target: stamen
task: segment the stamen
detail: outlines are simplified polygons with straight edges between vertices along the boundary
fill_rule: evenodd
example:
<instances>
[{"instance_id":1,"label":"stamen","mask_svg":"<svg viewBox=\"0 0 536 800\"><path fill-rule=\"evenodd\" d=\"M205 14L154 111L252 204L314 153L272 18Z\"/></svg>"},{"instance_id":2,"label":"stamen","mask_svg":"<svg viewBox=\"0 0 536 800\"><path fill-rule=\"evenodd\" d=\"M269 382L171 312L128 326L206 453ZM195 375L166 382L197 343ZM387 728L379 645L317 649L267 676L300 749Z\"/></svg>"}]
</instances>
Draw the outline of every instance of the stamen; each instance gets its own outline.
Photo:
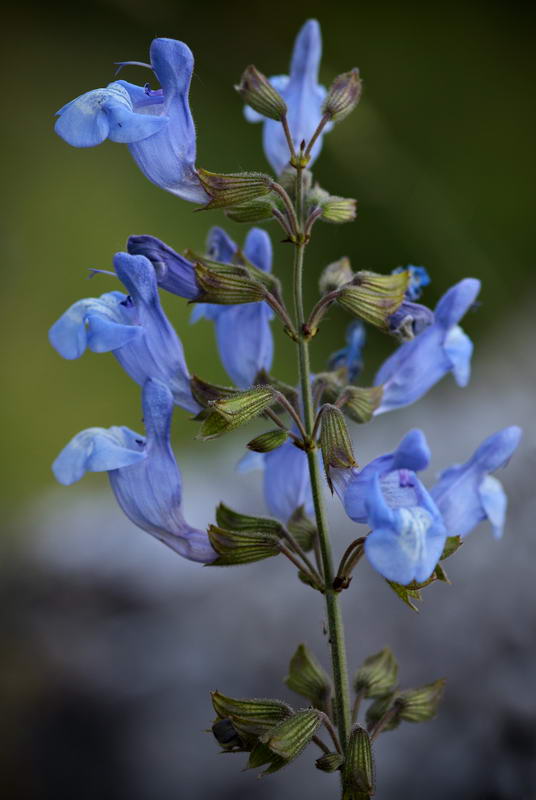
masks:
<instances>
[{"instance_id":1,"label":"stamen","mask_svg":"<svg viewBox=\"0 0 536 800\"><path fill-rule=\"evenodd\" d=\"M126 66L139 66L153 70L152 65L144 62L134 61L124 61L122 62L113 62L118 66L114 74L114 77L119 74L120 71Z\"/></svg>"},{"instance_id":2,"label":"stamen","mask_svg":"<svg viewBox=\"0 0 536 800\"><path fill-rule=\"evenodd\" d=\"M117 277L115 272L114 272L107 270L99 269L95 268L91 268L87 271L91 274L88 275L88 279L92 279L95 275L100 274L110 275L114 277L114 278Z\"/></svg>"}]
</instances>

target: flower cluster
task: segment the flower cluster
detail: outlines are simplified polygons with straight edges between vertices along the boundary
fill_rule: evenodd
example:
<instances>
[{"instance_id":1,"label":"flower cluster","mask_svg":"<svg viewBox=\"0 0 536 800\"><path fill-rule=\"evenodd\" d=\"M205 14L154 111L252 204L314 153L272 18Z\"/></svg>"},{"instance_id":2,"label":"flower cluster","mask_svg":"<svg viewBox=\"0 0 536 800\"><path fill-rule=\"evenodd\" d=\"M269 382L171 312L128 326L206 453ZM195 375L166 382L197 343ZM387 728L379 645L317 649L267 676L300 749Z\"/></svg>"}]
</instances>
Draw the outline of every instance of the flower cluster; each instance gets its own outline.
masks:
<instances>
[{"instance_id":1,"label":"flower cluster","mask_svg":"<svg viewBox=\"0 0 536 800\"><path fill-rule=\"evenodd\" d=\"M196 303L191 322L204 318L213 322L220 359L235 388L246 391L270 372L273 356L272 323L274 302L247 295L234 301L204 302L198 259L193 253L181 254L150 234L129 237L126 252L114 255L115 274L125 289L77 301L51 326L50 342L67 359L79 358L87 347L94 352L112 352L126 372L142 387L146 439L125 428L89 429L75 436L54 462L55 476L65 485L77 480L87 471L107 471L118 502L130 519L187 558L208 563L216 557L206 533L191 528L182 517L181 477L169 444L172 405L203 416L180 341L160 305L159 289ZM362 317L349 326L346 346L331 357L327 381L315 395L315 411L321 413L326 386L347 382L336 405L360 422L417 401L449 371L461 387L468 383L473 344L457 323L474 304L481 284L471 277L460 281L441 298L434 311L417 302L430 279L424 267L398 267L391 282L368 278L373 273L352 273L348 261L330 266L325 292ZM336 465L330 479L350 519L370 527L364 550L373 565L385 578L404 585L427 580L435 569L449 535L466 535L481 519L489 518L497 536L502 530L507 500L499 482L489 474L506 463L521 438L519 428L511 427L490 436L464 465L448 468L429 492L416 475L429 464L430 454L423 432L409 432L394 452L379 457L363 468ZM159 37L151 44L149 67L161 88L142 87L120 80L82 95L59 110L55 131L74 147L90 147L108 139L128 145L137 165L152 182L186 200L202 204L214 200L195 167L196 136L188 99L194 59L186 44ZM316 20L308 20L296 38L289 74L266 79L252 66L238 89L251 104L244 107L247 120L263 123L263 144L268 161L279 176L308 141L307 162L310 167L320 153L323 135L356 104L360 88L357 69L338 78L329 93L318 81L321 52L320 28ZM275 450L250 453L240 461L240 472L256 466L264 471L264 494L270 514L285 523L301 508L314 514L307 452L295 422L287 438L279 436ZM205 257L207 267L241 276L248 266L269 277L272 267L271 239L263 229L252 228L240 249L220 227L209 232ZM362 370L365 330L363 320L371 322L397 338L401 343L381 367L370 390L353 386ZM327 194L316 185L311 191L311 220L322 213L315 204ZM283 217L280 205L272 214Z\"/></svg>"}]
</instances>

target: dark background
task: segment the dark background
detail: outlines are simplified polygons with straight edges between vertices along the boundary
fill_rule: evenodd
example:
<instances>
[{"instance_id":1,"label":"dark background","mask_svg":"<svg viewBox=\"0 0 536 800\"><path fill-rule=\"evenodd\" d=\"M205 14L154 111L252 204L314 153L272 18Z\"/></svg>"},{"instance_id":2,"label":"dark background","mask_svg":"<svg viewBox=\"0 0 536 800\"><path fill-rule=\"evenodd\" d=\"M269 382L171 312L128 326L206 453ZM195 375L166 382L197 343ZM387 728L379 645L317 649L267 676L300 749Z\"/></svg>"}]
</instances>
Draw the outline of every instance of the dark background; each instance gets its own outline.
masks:
<instances>
[{"instance_id":1,"label":"dark background","mask_svg":"<svg viewBox=\"0 0 536 800\"><path fill-rule=\"evenodd\" d=\"M223 224L240 241L246 231L217 212L202 213L145 181L124 147L108 143L86 151L70 148L53 133L53 113L68 100L112 80L115 60L145 60L153 36L183 38L197 56L190 101L198 132L198 165L218 171L265 169L260 126L246 124L233 84L252 61L268 75L286 71L295 32L310 15L320 19L324 40L322 82L358 65L366 87L358 110L326 137L314 176L333 193L359 198L359 220L345 227L318 226L307 258L306 299L314 302L320 268L346 254L356 268L386 270L405 263L426 264L434 280L425 297L431 305L449 285L470 274L483 280L482 304L465 326L476 343L474 380L464 394L441 386L419 405L354 433L362 462L392 448L410 425L422 425L435 448L434 470L466 457L485 435L509 423L525 424L525 443L505 479L512 499L509 538L495 547L482 530L467 542L453 589L440 591L417 622L365 567L363 588L347 598L352 664L389 640L408 663L407 680L426 682L446 672L452 685L439 721L388 736L379 757L379 797L447 797L528 800L536 796L534 769L534 648L532 490L534 467L534 254L534 18L523 4L498 2L430 3L183 3L164 0L18 4L3 15L4 55L3 370L5 388L0 398L5 455L2 482L5 527L2 587L4 602L5 779L8 798L97 798L148 800L292 796L306 786L311 798L328 796L335 788L306 761L262 783L239 773L238 759L217 756L212 741L198 733L210 720L206 691L215 686L239 694L276 694L278 680L300 636L321 645L320 610L301 586L289 587L291 572L277 563L219 575L176 560L125 522L109 497L104 476L92 476L70 492L54 486L49 464L70 436L90 425L140 427L139 391L111 357L89 355L67 364L47 345L47 328L74 299L109 289L86 281L87 267L107 268L129 234L152 233L175 247L200 249L210 224ZM257 481L231 477L236 454L225 442L201 446L186 415L178 411L173 429L192 520L206 525L218 499L257 503ZM190 329L186 302L166 297L164 303L185 344L189 369L211 380L223 380L208 322ZM313 369L322 369L330 352L341 346L347 318L336 313L315 342ZM276 333L276 374L294 382L295 356L286 338ZM367 353L368 375L393 345L371 333ZM275 271L288 284L291 256L288 246L275 244ZM139 84L148 80L146 72L132 66L122 76ZM343 548L352 528L338 515Z\"/></svg>"}]
</instances>

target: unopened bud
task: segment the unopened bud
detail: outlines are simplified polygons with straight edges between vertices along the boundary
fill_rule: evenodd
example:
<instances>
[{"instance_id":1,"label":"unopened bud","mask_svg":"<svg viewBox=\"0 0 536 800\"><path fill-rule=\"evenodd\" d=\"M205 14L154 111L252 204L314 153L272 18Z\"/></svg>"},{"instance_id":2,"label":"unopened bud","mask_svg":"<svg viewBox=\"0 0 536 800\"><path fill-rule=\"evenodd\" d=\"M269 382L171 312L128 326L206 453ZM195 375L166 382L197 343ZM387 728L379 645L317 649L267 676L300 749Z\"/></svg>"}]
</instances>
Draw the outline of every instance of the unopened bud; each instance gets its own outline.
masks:
<instances>
[{"instance_id":1,"label":"unopened bud","mask_svg":"<svg viewBox=\"0 0 536 800\"><path fill-rule=\"evenodd\" d=\"M280 554L279 539L276 535L263 532L243 532L229 531L214 525L210 525L207 532L211 545L218 555L218 558L211 562L208 566L223 566L240 565L255 562Z\"/></svg>"},{"instance_id":2,"label":"unopened bud","mask_svg":"<svg viewBox=\"0 0 536 800\"><path fill-rule=\"evenodd\" d=\"M360 271L354 276L351 286L343 287L336 301L349 312L384 331L389 332L389 320L403 302L409 279L409 273L400 273L393 275L383 275L367 271Z\"/></svg>"},{"instance_id":3,"label":"unopened bud","mask_svg":"<svg viewBox=\"0 0 536 800\"><path fill-rule=\"evenodd\" d=\"M322 718L322 712L311 709L298 712L278 725L267 733L261 736L261 741L268 746L271 751L289 762L297 757L311 740L320 726Z\"/></svg>"},{"instance_id":4,"label":"unopened bud","mask_svg":"<svg viewBox=\"0 0 536 800\"><path fill-rule=\"evenodd\" d=\"M358 424L369 422L372 418L375 410L380 406L383 394L383 390L382 386L374 387L365 387L347 386L343 390L340 396L341 400L340 407L343 412L351 419ZM341 401L344 396L344 402Z\"/></svg>"},{"instance_id":5,"label":"unopened bud","mask_svg":"<svg viewBox=\"0 0 536 800\"><path fill-rule=\"evenodd\" d=\"M274 402L273 391L261 387L238 393L234 395L216 400L199 416L202 422L197 438L204 441L218 437L223 434L242 426L260 414Z\"/></svg>"},{"instance_id":6,"label":"unopened bud","mask_svg":"<svg viewBox=\"0 0 536 800\"><path fill-rule=\"evenodd\" d=\"M339 770L345 760L341 754L332 752L334 753L326 753L320 757L315 761L315 765L319 770L330 773Z\"/></svg>"},{"instance_id":7,"label":"unopened bud","mask_svg":"<svg viewBox=\"0 0 536 800\"><path fill-rule=\"evenodd\" d=\"M445 679L440 679L432 683L417 689L411 690L405 690L398 695L398 701L401 705L400 718L406 721L413 722L421 722L428 721L434 718L445 687Z\"/></svg>"},{"instance_id":8,"label":"unopened bud","mask_svg":"<svg viewBox=\"0 0 536 800\"><path fill-rule=\"evenodd\" d=\"M235 728L240 734L244 733L259 736L271 730L281 722L291 716L293 712L289 705L281 701L269 699L238 699L223 695L215 690L211 695L214 710L219 718L223 719L230 718Z\"/></svg>"},{"instance_id":9,"label":"unopened bud","mask_svg":"<svg viewBox=\"0 0 536 800\"><path fill-rule=\"evenodd\" d=\"M240 82L235 88L248 105L263 116L273 119L280 122L287 113L287 106L284 100L271 84L264 74L262 74L255 66L251 65L244 70Z\"/></svg>"},{"instance_id":10,"label":"unopened bud","mask_svg":"<svg viewBox=\"0 0 536 800\"><path fill-rule=\"evenodd\" d=\"M361 793L363 797L367 798L374 794L375 788L375 770L370 738L366 730L360 726L356 725L351 732L347 748L345 761L343 769L343 784L345 789L357 793ZM350 794L352 798L357 794Z\"/></svg>"},{"instance_id":11,"label":"unopened bud","mask_svg":"<svg viewBox=\"0 0 536 800\"><path fill-rule=\"evenodd\" d=\"M332 121L338 122L344 119L347 115L351 113L358 103L361 95L362 85L358 68L353 69L338 76L333 82L328 92L323 109L323 113L329 116Z\"/></svg>"},{"instance_id":12,"label":"unopened bud","mask_svg":"<svg viewBox=\"0 0 536 800\"><path fill-rule=\"evenodd\" d=\"M337 261L330 264L322 271L319 282L319 286L321 294L326 294L332 291L337 290L352 280L354 276L350 261L347 257L343 257Z\"/></svg>"},{"instance_id":13,"label":"unopened bud","mask_svg":"<svg viewBox=\"0 0 536 800\"><path fill-rule=\"evenodd\" d=\"M225 210L225 215L231 220L238 223L253 223L271 219L273 215L273 203L269 200L258 199L243 204L230 207Z\"/></svg>"},{"instance_id":14,"label":"unopened bud","mask_svg":"<svg viewBox=\"0 0 536 800\"><path fill-rule=\"evenodd\" d=\"M269 176L262 173L252 172L221 174L212 172L199 168L197 171L201 184L211 199L204 209L226 208L231 207L252 201L271 192L273 181Z\"/></svg>"},{"instance_id":15,"label":"unopened bud","mask_svg":"<svg viewBox=\"0 0 536 800\"><path fill-rule=\"evenodd\" d=\"M356 217L357 211L356 212L357 200L350 198L344 198L336 196L330 196L321 206L322 213L320 219L326 222L341 224L353 221Z\"/></svg>"},{"instance_id":16,"label":"unopened bud","mask_svg":"<svg viewBox=\"0 0 536 800\"><path fill-rule=\"evenodd\" d=\"M345 469L357 466L350 438L343 413L335 406L327 404L322 407L320 442L326 478L330 489L333 493L333 488L331 476L331 469Z\"/></svg>"},{"instance_id":17,"label":"unopened bud","mask_svg":"<svg viewBox=\"0 0 536 800\"><path fill-rule=\"evenodd\" d=\"M218 719L212 726L212 733L224 751L238 750L243 749L244 744L233 725L231 719L227 718L223 719Z\"/></svg>"},{"instance_id":18,"label":"unopened bud","mask_svg":"<svg viewBox=\"0 0 536 800\"><path fill-rule=\"evenodd\" d=\"M324 709L331 698L332 684L329 676L305 644L299 645L290 662L289 673L283 680L289 689L307 698L317 708Z\"/></svg>"},{"instance_id":19,"label":"unopened bud","mask_svg":"<svg viewBox=\"0 0 536 800\"><path fill-rule=\"evenodd\" d=\"M363 697L372 698L379 697L387 694L392 690L396 683L398 671L398 666L393 654L389 648L384 648L383 650L366 658L354 677L354 688L357 693L362 693Z\"/></svg>"},{"instance_id":20,"label":"unopened bud","mask_svg":"<svg viewBox=\"0 0 536 800\"><path fill-rule=\"evenodd\" d=\"M258 302L266 297L266 290L263 285L250 277L244 269L229 266L225 269L221 268L209 268L199 262L195 267L196 281L201 292L195 302L205 302L218 304L229 305Z\"/></svg>"},{"instance_id":21,"label":"unopened bud","mask_svg":"<svg viewBox=\"0 0 536 800\"><path fill-rule=\"evenodd\" d=\"M277 449L287 441L288 437L288 432L278 428L261 434L250 441L246 446L251 450L255 452L264 453Z\"/></svg>"}]
</instances>

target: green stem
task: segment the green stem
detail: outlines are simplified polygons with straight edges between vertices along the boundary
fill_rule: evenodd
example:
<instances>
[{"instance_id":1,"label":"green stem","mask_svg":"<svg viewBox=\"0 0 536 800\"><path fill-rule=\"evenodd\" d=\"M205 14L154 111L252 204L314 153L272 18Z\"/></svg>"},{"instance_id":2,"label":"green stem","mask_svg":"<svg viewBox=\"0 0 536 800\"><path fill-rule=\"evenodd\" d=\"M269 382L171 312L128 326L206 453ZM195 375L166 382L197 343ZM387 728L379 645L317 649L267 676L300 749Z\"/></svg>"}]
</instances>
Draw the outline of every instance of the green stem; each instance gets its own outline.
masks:
<instances>
[{"instance_id":1,"label":"green stem","mask_svg":"<svg viewBox=\"0 0 536 800\"><path fill-rule=\"evenodd\" d=\"M350 727L350 705L344 632L339 597L333 588L334 571L330 540L322 493L321 477L316 452L313 450L307 454L322 564L325 582L325 594L329 640L331 653L335 698L336 721L342 750L346 750ZM300 381L302 393L305 431L311 438L314 424L314 409L311 390L311 378L308 343L303 337L302 330L305 320L303 305L303 265L305 242L300 237L295 247L294 268L294 303L297 329L300 336L297 346ZM296 185L296 214L301 230L303 230L303 192L302 169L298 167Z\"/></svg>"}]
</instances>

